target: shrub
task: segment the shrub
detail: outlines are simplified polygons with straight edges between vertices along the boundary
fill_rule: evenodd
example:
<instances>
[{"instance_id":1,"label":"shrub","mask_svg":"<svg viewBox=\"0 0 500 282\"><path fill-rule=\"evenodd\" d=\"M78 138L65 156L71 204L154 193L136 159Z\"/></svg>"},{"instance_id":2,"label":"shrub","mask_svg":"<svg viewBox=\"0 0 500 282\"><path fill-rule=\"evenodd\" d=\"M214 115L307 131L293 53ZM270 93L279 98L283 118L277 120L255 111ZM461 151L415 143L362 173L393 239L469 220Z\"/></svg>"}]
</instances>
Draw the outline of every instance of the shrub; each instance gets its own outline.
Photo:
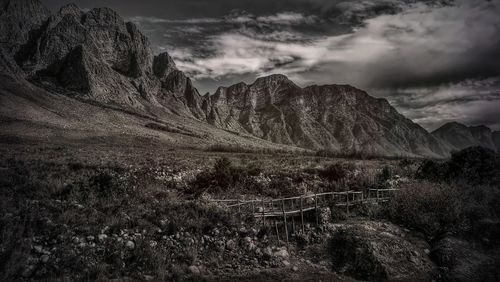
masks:
<instances>
[{"instance_id":1,"label":"shrub","mask_svg":"<svg viewBox=\"0 0 500 282\"><path fill-rule=\"evenodd\" d=\"M322 170L319 171L319 176L330 181L339 181L343 179L347 176L348 172L348 168L344 165L338 163L334 163L334 164L329 165Z\"/></svg>"},{"instance_id":2,"label":"shrub","mask_svg":"<svg viewBox=\"0 0 500 282\"><path fill-rule=\"evenodd\" d=\"M423 232L430 237L434 237L442 233L449 231L456 231L464 227L464 221L465 217L464 210L464 200L459 190L456 186L452 186L444 184L436 184L428 182L414 182L409 183L395 194L386 208L389 217L396 222L418 230Z\"/></svg>"},{"instance_id":3,"label":"shrub","mask_svg":"<svg viewBox=\"0 0 500 282\"><path fill-rule=\"evenodd\" d=\"M500 158L494 151L481 147L472 147L453 153L451 159L442 163L430 160L424 161L420 166L416 174L417 178L426 179L432 181L443 182L464 182L469 184L478 185L484 184L500 186Z\"/></svg>"},{"instance_id":4,"label":"shrub","mask_svg":"<svg viewBox=\"0 0 500 282\"><path fill-rule=\"evenodd\" d=\"M384 166L381 172L377 175L377 179L379 183L380 184L384 184L387 180L391 179L392 175L392 171L390 167L388 166Z\"/></svg>"},{"instance_id":5,"label":"shrub","mask_svg":"<svg viewBox=\"0 0 500 282\"><path fill-rule=\"evenodd\" d=\"M446 164L440 163L436 161L432 160L426 160L421 163L421 164L417 170L416 174L416 178L439 182L443 180L446 176L447 175L446 168Z\"/></svg>"}]
</instances>

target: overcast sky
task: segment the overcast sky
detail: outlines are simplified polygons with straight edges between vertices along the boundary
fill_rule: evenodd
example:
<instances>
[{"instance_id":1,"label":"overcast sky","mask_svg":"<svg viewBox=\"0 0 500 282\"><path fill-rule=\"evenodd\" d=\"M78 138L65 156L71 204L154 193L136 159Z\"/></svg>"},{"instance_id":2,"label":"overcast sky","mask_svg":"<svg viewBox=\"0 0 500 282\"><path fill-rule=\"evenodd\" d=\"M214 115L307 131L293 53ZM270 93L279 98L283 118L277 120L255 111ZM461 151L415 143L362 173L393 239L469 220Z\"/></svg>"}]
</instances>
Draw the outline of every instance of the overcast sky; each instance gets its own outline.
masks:
<instances>
[{"instance_id":1,"label":"overcast sky","mask_svg":"<svg viewBox=\"0 0 500 282\"><path fill-rule=\"evenodd\" d=\"M106 6L116 10L129 21L134 21L150 39L156 53L167 52L173 57L179 68L190 75L201 92L213 92L217 86L227 86L241 81L252 82L256 77L276 73L284 74L301 86L313 84L349 84L365 90L374 96L386 98L402 113L431 131L447 121L456 121L471 125L483 124L500 131L500 0L399 0L356 0L346 1L324 0L149 0L135 1L113 0L76 0L75 4L85 9ZM67 2L63 0L41 0L54 11Z\"/></svg>"}]
</instances>

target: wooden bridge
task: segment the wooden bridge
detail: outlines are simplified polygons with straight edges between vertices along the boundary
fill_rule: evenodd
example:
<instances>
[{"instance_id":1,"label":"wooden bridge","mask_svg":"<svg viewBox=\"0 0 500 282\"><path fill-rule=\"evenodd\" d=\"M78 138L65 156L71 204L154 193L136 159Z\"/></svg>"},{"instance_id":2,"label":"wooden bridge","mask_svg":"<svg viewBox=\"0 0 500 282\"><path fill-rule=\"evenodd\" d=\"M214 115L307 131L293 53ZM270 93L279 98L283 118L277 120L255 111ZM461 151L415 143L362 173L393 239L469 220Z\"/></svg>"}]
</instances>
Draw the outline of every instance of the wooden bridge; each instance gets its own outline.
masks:
<instances>
[{"instance_id":1,"label":"wooden bridge","mask_svg":"<svg viewBox=\"0 0 500 282\"><path fill-rule=\"evenodd\" d=\"M333 205L341 207L345 207L347 212L349 212L349 207L363 203L373 202L378 203L388 201L393 194L398 189L369 189L366 193L359 191L331 192L313 194L291 197L271 199L263 199L245 200L235 199L213 200L210 202L215 202L227 208L237 212L241 215L248 215L261 219L263 223L268 218L283 218L285 221L288 216L292 217L300 215L303 221L304 213L312 210L316 211L316 219L318 216L318 209L325 207L329 207Z\"/></svg>"},{"instance_id":2,"label":"wooden bridge","mask_svg":"<svg viewBox=\"0 0 500 282\"><path fill-rule=\"evenodd\" d=\"M274 221L275 228L278 241L280 241L280 235L278 225L284 225L287 247L289 242L289 225L291 222L291 229L292 233L296 233L295 217L300 217L301 228L299 230L305 233L305 227L304 214L310 211L314 211L316 225L319 226L319 212L321 208L335 206L345 208L348 215L349 213L349 208L353 206L365 203L379 203L388 201L398 189L369 189L365 192L359 191L330 192L282 198L245 200L235 199L214 200L210 201L219 204L237 213L241 216L249 216L261 220L262 225L270 224Z\"/></svg>"}]
</instances>

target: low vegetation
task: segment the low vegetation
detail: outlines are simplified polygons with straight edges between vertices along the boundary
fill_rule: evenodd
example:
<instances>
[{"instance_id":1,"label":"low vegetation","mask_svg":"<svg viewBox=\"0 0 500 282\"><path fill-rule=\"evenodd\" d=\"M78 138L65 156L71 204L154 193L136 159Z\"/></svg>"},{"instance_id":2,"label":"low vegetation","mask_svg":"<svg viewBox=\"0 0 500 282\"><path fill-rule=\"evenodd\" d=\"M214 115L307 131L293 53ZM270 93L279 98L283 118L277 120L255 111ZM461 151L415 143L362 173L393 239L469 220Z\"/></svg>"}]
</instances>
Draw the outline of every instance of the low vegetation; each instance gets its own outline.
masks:
<instances>
[{"instance_id":1,"label":"low vegetation","mask_svg":"<svg viewBox=\"0 0 500 282\"><path fill-rule=\"evenodd\" d=\"M347 224L355 216L361 228L369 220L368 227L389 228L404 242L403 227L432 243L453 236L493 248L499 244L500 192L496 183L496 155L474 149L458 152L448 161L421 161L412 159L390 160L354 160L288 155L245 154L237 155L200 151L165 151L161 157L152 154L138 159L118 155L113 162L106 162L91 155L93 151L85 151L80 157L67 153L67 148L58 146L49 150L27 147L24 153L3 158L0 163L0 281L10 281L25 278L55 280L89 280L129 278L139 280L155 279L182 280L210 270L214 274L223 264L222 276L244 269L266 269L283 266L282 261L289 263L289 258L280 257L283 252L275 235L275 227L261 227L257 221L243 218L206 200L216 198L273 198L319 192L352 190L365 191L369 188L399 188L392 200L382 205L368 204L347 210L343 207L331 206L328 221L319 229L310 224L306 231L291 238L290 244L296 249L296 256L309 257L310 264L320 264L331 260L334 268L338 263L359 267L361 262L351 263L352 251L350 247L342 249L344 253L327 254L325 242L336 227L327 223ZM366 269L361 278L386 277L378 267ZM348 232L337 238L364 247L372 245L357 241ZM380 258L371 256L369 262L373 266ZM345 272L352 276L357 270L351 267ZM305 219L310 223L315 221L311 213ZM401 243L401 254L406 253L406 245Z\"/></svg>"},{"instance_id":2,"label":"low vegetation","mask_svg":"<svg viewBox=\"0 0 500 282\"><path fill-rule=\"evenodd\" d=\"M500 209L498 204L500 200L500 168L499 155L487 149L476 147L454 153L449 161L440 162L427 160L423 161L416 174L417 180L404 184L391 201L387 208L388 216L396 222L423 232L431 238L437 237L449 232L462 236L476 237L487 236L489 240L498 241L492 234L483 233L485 221L496 222L500 221ZM497 226L488 232L496 234L500 231Z\"/></svg>"}]
</instances>

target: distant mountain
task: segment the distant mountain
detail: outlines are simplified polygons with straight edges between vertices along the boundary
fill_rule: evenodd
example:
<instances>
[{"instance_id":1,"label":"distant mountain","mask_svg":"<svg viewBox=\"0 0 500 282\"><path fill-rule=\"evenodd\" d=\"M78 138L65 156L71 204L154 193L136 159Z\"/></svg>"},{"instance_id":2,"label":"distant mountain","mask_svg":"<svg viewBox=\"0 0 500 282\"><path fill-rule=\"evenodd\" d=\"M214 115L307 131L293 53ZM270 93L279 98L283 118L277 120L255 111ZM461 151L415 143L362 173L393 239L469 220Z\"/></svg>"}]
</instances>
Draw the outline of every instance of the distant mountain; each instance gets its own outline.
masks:
<instances>
[{"instance_id":1,"label":"distant mountain","mask_svg":"<svg viewBox=\"0 0 500 282\"><path fill-rule=\"evenodd\" d=\"M432 135L443 142L450 150L461 150L468 147L479 146L487 148L496 151L500 151L500 136L499 132L492 132L491 129L485 126L473 126L469 127L465 125L455 122L449 122L431 133Z\"/></svg>"},{"instance_id":2,"label":"distant mountain","mask_svg":"<svg viewBox=\"0 0 500 282\"><path fill-rule=\"evenodd\" d=\"M299 87L282 74L257 79L251 86L241 83L228 87L221 87L210 97L208 121L216 126L236 131L249 133L269 141L314 149L327 149L338 152L352 152L379 155L405 155L444 156L446 152L439 142L424 129L398 113L385 99L379 99L369 96L366 92L347 85L334 85Z\"/></svg>"},{"instance_id":3,"label":"distant mountain","mask_svg":"<svg viewBox=\"0 0 500 282\"><path fill-rule=\"evenodd\" d=\"M450 150L477 142L490 148L499 143L499 137L483 128L457 130L460 142L444 133L431 134L399 113L384 99L377 99L360 90L348 85L331 85L299 87L283 75L274 75L257 79L253 84L240 83L229 87L221 87L212 95L200 95L189 77L179 70L167 52L154 56L148 40L133 23L125 22L113 9L99 8L83 11L73 4L66 5L53 15L37 0L0 0L0 124L4 132L40 136L40 129L49 136L101 134L112 132L124 132L141 136L153 136L172 143L187 146L228 143L246 146L301 148L313 150L329 150L340 153L357 153L370 155L442 157L447 156Z\"/></svg>"}]
</instances>

